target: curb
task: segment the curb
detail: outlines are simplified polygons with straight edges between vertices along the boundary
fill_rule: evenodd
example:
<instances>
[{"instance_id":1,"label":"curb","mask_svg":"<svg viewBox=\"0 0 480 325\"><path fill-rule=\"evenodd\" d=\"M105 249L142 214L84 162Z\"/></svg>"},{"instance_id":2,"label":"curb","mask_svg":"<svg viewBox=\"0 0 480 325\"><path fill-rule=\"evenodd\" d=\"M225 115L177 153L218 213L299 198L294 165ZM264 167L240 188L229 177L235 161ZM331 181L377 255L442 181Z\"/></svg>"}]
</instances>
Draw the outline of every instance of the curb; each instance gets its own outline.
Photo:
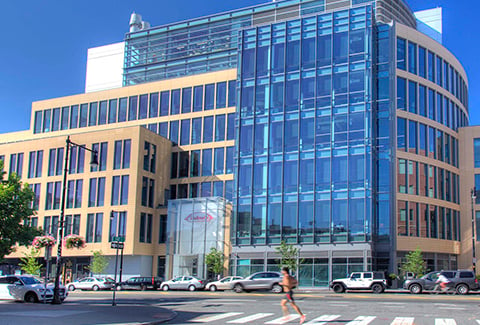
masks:
<instances>
[{"instance_id":1,"label":"curb","mask_svg":"<svg viewBox=\"0 0 480 325\"><path fill-rule=\"evenodd\" d=\"M158 320L150 322L140 323L140 325L153 325L162 324L172 320L176 318L178 314L176 313L178 312L172 311L170 309L170 316L162 320Z\"/></svg>"}]
</instances>

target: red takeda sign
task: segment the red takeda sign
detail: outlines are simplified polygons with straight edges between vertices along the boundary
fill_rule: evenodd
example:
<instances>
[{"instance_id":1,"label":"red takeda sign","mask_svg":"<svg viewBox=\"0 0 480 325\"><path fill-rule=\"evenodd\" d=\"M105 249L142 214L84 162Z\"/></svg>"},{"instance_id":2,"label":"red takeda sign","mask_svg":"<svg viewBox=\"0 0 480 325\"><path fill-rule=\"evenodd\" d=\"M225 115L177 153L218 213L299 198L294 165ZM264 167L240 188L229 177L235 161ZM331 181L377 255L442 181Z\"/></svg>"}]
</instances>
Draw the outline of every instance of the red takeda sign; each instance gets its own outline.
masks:
<instances>
[{"instance_id":1,"label":"red takeda sign","mask_svg":"<svg viewBox=\"0 0 480 325\"><path fill-rule=\"evenodd\" d=\"M214 219L210 214L206 213L192 213L185 218L185 221L189 222L194 223L208 222Z\"/></svg>"}]
</instances>

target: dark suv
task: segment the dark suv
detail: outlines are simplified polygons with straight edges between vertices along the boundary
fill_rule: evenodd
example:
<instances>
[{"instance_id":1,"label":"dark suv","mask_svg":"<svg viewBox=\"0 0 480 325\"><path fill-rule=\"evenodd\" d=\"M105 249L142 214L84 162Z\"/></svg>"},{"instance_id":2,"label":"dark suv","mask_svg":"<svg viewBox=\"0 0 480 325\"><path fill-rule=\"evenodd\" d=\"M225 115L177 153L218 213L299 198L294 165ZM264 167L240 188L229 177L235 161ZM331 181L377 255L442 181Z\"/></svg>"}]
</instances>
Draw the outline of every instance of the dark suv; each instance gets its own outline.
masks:
<instances>
[{"instance_id":1,"label":"dark suv","mask_svg":"<svg viewBox=\"0 0 480 325\"><path fill-rule=\"evenodd\" d=\"M451 281L451 286L456 288L457 293L463 295L467 294L470 290L478 290L478 283L475 276L474 272L469 270L459 270L455 271L450 271L432 272L427 274L420 278L416 279L406 280L404 283L403 287L408 290L413 294L419 294L423 291L433 290L436 286L436 282L440 274L444 276Z\"/></svg>"},{"instance_id":2,"label":"dark suv","mask_svg":"<svg viewBox=\"0 0 480 325\"><path fill-rule=\"evenodd\" d=\"M151 289L156 290L161 287L162 279L158 277L132 277L126 281L118 283L117 286L117 290L144 290Z\"/></svg>"}]
</instances>

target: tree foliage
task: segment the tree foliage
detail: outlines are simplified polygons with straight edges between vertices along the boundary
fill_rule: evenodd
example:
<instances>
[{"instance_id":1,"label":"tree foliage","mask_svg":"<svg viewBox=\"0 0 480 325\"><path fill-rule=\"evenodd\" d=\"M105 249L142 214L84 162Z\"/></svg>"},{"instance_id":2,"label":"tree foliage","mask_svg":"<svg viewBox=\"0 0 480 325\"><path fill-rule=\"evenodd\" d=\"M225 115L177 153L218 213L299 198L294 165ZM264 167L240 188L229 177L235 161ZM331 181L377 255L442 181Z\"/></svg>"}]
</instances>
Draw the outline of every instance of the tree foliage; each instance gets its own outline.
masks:
<instances>
[{"instance_id":1,"label":"tree foliage","mask_svg":"<svg viewBox=\"0 0 480 325\"><path fill-rule=\"evenodd\" d=\"M32 203L34 199L34 192L26 185L22 184L19 177L14 173L5 178L6 174L3 170L4 164L0 160L0 261L7 255L13 252L17 243L25 246L30 245L35 236L40 234L39 230L30 226L28 221L30 217L34 215L35 211L32 207Z\"/></svg>"},{"instance_id":2,"label":"tree foliage","mask_svg":"<svg viewBox=\"0 0 480 325\"><path fill-rule=\"evenodd\" d=\"M405 262L402 263L400 269L403 274L410 272L414 273L418 277L423 276L427 271L427 266L426 262L423 258L422 252L419 247L416 250L408 253L405 257Z\"/></svg>"},{"instance_id":3,"label":"tree foliage","mask_svg":"<svg viewBox=\"0 0 480 325\"><path fill-rule=\"evenodd\" d=\"M205 257L205 263L209 271L213 272L215 275L219 275L223 274L225 258L223 252L218 250L217 249L212 247L210 253L208 253Z\"/></svg>"},{"instance_id":4,"label":"tree foliage","mask_svg":"<svg viewBox=\"0 0 480 325\"><path fill-rule=\"evenodd\" d=\"M285 266L289 268L291 272L295 273L298 268L298 266L301 262L298 258L299 254L299 250L294 245L288 244L284 241L281 241L280 246L276 247L276 251L280 254L280 265L278 266L282 267Z\"/></svg>"},{"instance_id":5,"label":"tree foliage","mask_svg":"<svg viewBox=\"0 0 480 325\"><path fill-rule=\"evenodd\" d=\"M24 272L28 274L35 275L39 276L42 265L38 262L38 258L40 254L39 250L32 249L29 253L24 253L24 257L20 258L21 262L20 261L19 265Z\"/></svg>"},{"instance_id":6,"label":"tree foliage","mask_svg":"<svg viewBox=\"0 0 480 325\"><path fill-rule=\"evenodd\" d=\"M94 274L95 274L99 275L104 273L109 263L109 262L108 258L103 255L102 251L93 251L93 258L92 256L91 262L89 266L89 270Z\"/></svg>"}]
</instances>

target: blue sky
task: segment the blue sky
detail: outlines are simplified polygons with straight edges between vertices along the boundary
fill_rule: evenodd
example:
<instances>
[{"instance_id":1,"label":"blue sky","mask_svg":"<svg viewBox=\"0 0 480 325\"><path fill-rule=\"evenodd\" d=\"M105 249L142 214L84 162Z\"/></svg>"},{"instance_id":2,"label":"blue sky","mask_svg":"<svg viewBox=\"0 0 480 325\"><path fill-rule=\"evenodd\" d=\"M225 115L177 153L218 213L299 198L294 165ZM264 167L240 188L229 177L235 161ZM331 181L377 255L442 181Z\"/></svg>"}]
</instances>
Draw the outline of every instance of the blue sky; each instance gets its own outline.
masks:
<instances>
[{"instance_id":1,"label":"blue sky","mask_svg":"<svg viewBox=\"0 0 480 325\"><path fill-rule=\"evenodd\" d=\"M186 0L164 1L155 0L73 1L47 0L2 1L2 49L0 53L0 108L2 115L0 126L0 133L29 129L31 105L33 101L70 95L84 92L87 49L121 41L128 30L129 17L132 11L138 12L153 26L266 2L258 0ZM414 11L427 9L439 6L444 8L444 45L463 63L469 78L470 96L471 124L480 124L480 115L476 109L480 102L480 61L477 54L480 50L478 39L479 23L477 14L480 10L480 3L473 0L454 1L450 0L407 0Z\"/></svg>"}]
</instances>

